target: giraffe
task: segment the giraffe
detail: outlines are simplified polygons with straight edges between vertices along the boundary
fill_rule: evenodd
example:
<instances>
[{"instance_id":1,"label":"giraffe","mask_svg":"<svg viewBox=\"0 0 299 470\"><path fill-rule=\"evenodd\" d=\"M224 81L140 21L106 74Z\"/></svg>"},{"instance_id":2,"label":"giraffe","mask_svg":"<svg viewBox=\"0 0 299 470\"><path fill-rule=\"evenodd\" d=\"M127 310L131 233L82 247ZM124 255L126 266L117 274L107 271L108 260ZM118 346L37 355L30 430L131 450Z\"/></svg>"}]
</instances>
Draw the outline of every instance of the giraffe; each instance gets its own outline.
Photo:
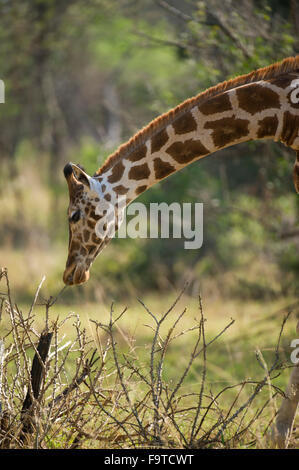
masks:
<instances>
[{"instance_id":1,"label":"giraffe","mask_svg":"<svg viewBox=\"0 0 299 470\"><path fill-rule=\"evenodd\" d=\"M67 262L63 277L65 284L70 285L81 284L88 280L90 266L97 256L109 242L121 223L126 206L153 185L188 165L221 149L249 140L270 139L281 142L297 151L293 175L295 189L299 194L299 55L220 83L185 101L154 120L124 144L119 147L92 176L88 175L80 165L67 163L64 168L64 174L68 185L70 201L68 210L69 224L69 245ZM295 367L292 373L286 396L276 419L275 438L279 445L283 446L290 434L299 398L299 367ZM120 197L124 202L119 207L118 203ZM102 222L102 231L97 229ZM107 206L114 209L109 213ZM114 230L111 224L112 218L114 222Z\"/></svg>"}]
</instances>

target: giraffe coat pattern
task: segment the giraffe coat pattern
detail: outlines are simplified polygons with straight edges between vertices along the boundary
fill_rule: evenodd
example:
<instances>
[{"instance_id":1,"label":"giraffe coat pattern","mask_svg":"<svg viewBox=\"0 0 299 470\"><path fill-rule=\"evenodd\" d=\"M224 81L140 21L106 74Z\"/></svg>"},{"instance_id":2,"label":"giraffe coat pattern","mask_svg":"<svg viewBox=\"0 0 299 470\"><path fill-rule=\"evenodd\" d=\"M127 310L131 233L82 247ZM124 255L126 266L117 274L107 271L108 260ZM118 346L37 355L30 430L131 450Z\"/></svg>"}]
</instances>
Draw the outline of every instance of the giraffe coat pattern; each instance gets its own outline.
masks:
<instances>
[{"instance_id":1,"label":"giraffe coat pattern","mask_svg":"<svg viewBox=\"0 0 299 470\"><path fill-rule=\"evenodd\" d=\"M63 278L65 283L69 285L80 284L88 280L90 266L97 256L112 239L122 220L126 205L155 184L191 163L215 152L220 149L252 140L269 139L282 142L296 151L296 159L293 173L295 188L299 194L299 56L287 58L283 61L219 84L180 104L175 108L157 118L134 136L109 157L99 170L91 178L80 166L69 163L64 167L64 173L68 186L70 199L68 211L69 223L69 251ZM299 398L299 367L295 367L292 373L286 396L277 416L274 437L277 443L283 447L290 434ZM118 205L119 195L125 203Z\"/></svg>"},{"instance_id":2,"label":"giraffe coat pattern","mask_svg":"<svg viewBox=\"0 0 299 470\"><path fill-rule=\"evenodd\" d=\"M70 225L69 257L63 280L68 284L76 284L87 281L89 266L112 237L100 238L95 232L96 224L103 217L95 211L100 199L113 204L119 196L125 196L127 204L153 185L189 164L226 147L251 140L268 139L281 142L297 151L297 157L294 169L294 178L295 188L299 193L299 55L217 85L184 102L156 119L138 133L111 155L93 177L88 176L80 167L69 163L65 166L64 173L68 183L70 195L69 217ZM81 219L75 222L70 215L80 209ZM115 218L119 217L115 209Z\"/></svg>"}]
</instances>

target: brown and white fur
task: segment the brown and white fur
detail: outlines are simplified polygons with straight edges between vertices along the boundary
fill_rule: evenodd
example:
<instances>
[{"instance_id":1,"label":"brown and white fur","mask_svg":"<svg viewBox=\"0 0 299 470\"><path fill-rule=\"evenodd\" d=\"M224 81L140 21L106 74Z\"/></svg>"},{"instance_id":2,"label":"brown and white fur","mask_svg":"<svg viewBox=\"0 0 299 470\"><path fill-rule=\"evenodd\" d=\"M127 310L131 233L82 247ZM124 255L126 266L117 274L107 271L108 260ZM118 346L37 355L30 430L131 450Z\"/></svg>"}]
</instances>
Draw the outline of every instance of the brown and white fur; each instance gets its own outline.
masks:
<instances>
[{"instance_id":1,"label":"brown and white fur","mask_svg":"<svg viewBox=\"0 0 299 470\"><path fill-rule=\"evenodd\" d=\"M116 231L123 216L125 206L153 185L195 161L226 147L251 140L268 139L281 142L297 151L297 156L294 169L294 179L295 189L299 194L299 55L217 85L184 102L156 119L139 132L107 159L101 168L91 178L80 166L68 163L63 170L68 184L70 199L68 211L69 221L69 253L63 278L65 283L69 285L79 284L88 280L90 266L96 257L113 237L113 230L107 230L102 237L95 228L108 211L98 209L104 201L114 207ZM277 419L277 439L280 443L285 441L290 431L299 399L299 368L295 367L293 371L289 388L292 392L284 402ZM117 203L119 196L125 197L125 203L120 210Z\"/></svg>"}]
</instances>

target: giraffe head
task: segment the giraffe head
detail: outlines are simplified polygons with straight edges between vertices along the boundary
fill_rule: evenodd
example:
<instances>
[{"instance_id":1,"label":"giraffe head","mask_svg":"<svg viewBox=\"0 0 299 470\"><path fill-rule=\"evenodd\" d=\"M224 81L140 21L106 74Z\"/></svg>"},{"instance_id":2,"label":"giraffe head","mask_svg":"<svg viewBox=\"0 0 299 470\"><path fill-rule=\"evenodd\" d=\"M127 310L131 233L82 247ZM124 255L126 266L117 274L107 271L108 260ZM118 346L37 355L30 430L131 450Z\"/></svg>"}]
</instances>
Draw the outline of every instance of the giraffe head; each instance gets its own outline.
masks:
<instances>
[{"instance_id":1,"label":"giraffe head","mask_svg":"<svg viewBox=\"0 0 299 470\"><path fill-rule=\"evenodd\" d=\"M107 205L112 206L102 197L101 185L97 177L90 177L80 166L69 163L64 167L64 174L67 181L69 192L69 205L68 210L69 232L69 239L68 256L63 277L64 283L68 285L81 284L85 282L89 279L89 269L92 263L101 250L106 246L114 234L112 228L112 224L107 223L107 215L109 212Z\"/></svg>"}]
</instances>

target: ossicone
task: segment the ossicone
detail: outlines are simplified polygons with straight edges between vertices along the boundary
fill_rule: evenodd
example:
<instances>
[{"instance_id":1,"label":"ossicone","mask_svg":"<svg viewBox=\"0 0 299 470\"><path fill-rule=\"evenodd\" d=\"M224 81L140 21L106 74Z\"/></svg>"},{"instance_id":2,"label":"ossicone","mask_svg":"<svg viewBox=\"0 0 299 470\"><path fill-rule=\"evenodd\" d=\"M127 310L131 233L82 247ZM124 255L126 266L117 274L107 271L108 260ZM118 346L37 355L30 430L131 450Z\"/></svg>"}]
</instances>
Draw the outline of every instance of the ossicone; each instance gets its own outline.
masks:
<instances>
[{"instance_id":1,"label":"ossicone","mask_svg":"<svg viewBox=\"0 0 299 470\"><path fill-rule=\"evenodd\" d=\"M69 185L71 181L73 182L82 183L88 187L90 188L89 178L90 180L90 178L81 165L77 164L72 164L74 163L70 162L65 165L63 172L64 170L64 175L68 182Z\"/></svg>"},{"instance_id":2,"label":"ossicone","mask_svg":"<svg viewBox=\"0 0 299 470\"><path fill-rule=\"evenodd\" d=\"M70 162L66 164L63 170L65 178L68 179L68 178L73 172L72 164Z\"/></svg>"}]
</instances>

